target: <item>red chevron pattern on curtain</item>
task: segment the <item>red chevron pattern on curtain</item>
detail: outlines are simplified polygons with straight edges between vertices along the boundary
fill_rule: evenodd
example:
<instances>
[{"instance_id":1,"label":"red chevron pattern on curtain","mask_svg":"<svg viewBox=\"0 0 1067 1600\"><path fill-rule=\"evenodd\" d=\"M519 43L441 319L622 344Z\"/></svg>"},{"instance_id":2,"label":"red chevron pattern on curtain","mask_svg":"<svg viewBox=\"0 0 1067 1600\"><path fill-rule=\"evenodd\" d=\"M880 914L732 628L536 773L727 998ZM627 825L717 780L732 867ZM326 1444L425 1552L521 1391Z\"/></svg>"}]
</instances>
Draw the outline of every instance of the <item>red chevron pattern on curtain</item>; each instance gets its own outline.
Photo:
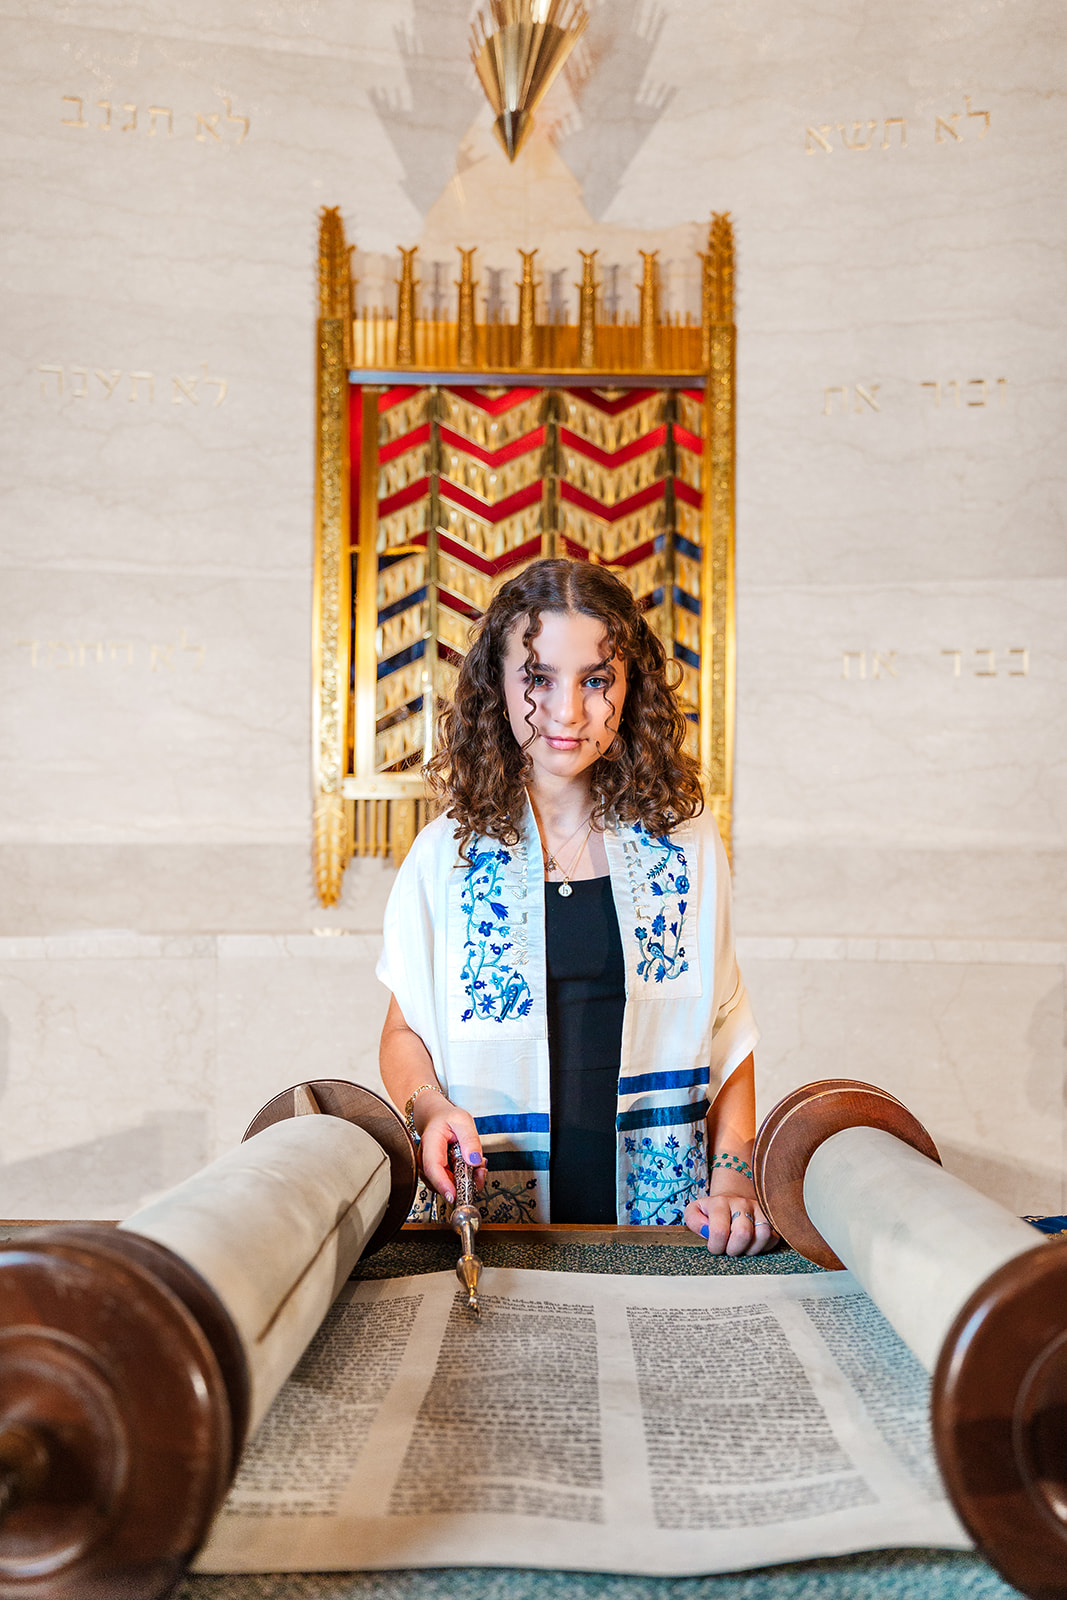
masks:
<instances>
[{"instance_id":1,"label":"red chevron pattern on curtain","mask_svg":"<svg viewBox=\"0 0 1067 1600\"><path fill-rule=\"evenodd\" d=\"M359 475L371 468L367 448L352 450L353 543L376 554L376 616L353 618L356 633L374 624L377 671L373 770L394 775L418 766L432 750L436 712L449 697L471 628L501 579L541 555L562 554L607 564L630 586L680 669L682 696L698 740L702 545L703 392L695 389L609 389L518 386L500 389L424 385L390 387L377 395L377 463L373 499ZM352 387L353 427L363 405L361 389ZM376 509L376 530L360 528L370 502Z\"/></svg>"}]
</instances>

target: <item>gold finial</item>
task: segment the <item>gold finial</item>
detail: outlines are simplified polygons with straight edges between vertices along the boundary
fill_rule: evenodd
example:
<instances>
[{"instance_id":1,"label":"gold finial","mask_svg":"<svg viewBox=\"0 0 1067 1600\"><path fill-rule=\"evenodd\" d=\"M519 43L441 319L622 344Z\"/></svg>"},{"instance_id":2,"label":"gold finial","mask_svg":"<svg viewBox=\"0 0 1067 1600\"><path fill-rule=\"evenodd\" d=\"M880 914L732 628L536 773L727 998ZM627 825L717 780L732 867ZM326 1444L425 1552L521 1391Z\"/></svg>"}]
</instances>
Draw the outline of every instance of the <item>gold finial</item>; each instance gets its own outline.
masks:
<instances>
[{"instance_id":1,"label":"gold finial","mask_svg":"<svg viewBox=\"0 0 1067 1600\"><path fill-rule=\"evenodd\" d=\"M647 252L642 250L641 254L644 263L642 280L640 286L640 344L642 369L648 371L655 370L657 363L657 340L659 288L657 259L658 251Z\"/></svg>"},{"instance_id":2,"label":"gold finial","mask_svg":"<svg viewBox=\"0 0 1067 1600\"><path fill-rule=\"evenodd\" d=\"M525 368L533 368L536 364L536 321L535 310L536 288L533 262L538 250L527 251L519 249L523 264L521 281L517 286L519 290L519 366Z\"/></svg>"},{"instance_id":3,"label":"gold finial","mask_svg":"<svg viewBox=\"0 0 1067 1600\"><path fill-rule=\"evenodd\" d=\"M346 244L343 223L338 208L323 208L320 214L319 249L319 284L320 318L341 319L344 324L344 359L349 366L354 362L353 343L354 292L356 284L352 276L351 263L354 247Z\"/></svg>"},{"instance_id":4,"label":"gold finial","mask_svg":"<svg viewBox=\"0 0 1067 1600\"><path fill-rule=\"evenodd\" d=\"M407 366L413 365L415 353L415 302L418 285L415 278L415 258L418 246L409 249L399 248L402 261L401 277L398 281L397 344L396 359L398 365Z\"/></svg>"},{"instance_id":5,"label":"gold finial","mask_svg":"<svg viewBox=\"0 0 1067 1600\"><path fill-rule=\"evenodd\" d=\"M458 291L458 331L457 360L459 366L473 366L475 358L475 284L473 276L473 260L475 248L465 250L457 246L461 259L461 277L456 284Z\"/></svg>"},{"instance_id":6,"label":"gold finial","mask_svg":"<svg viewBox=\"0 0 1067 1600\"><path fill-rule=\"evenodd\" d=\"M588 13L582 0L489 0L488 7L476 16L471 33L471 58L496 118L495 131L510 160L514 160L532 126L533 114L588 23Z\"/></svg>"},{"instance_id":7,"label":"gold finial","mask_svg":"<svg viewBox=\"0 0 1067 1600\"><path fill-rule=\"evenodd\" d=\"M726 324L734 320L734 266L733 231L729 213L713 214L709 235L709 252L711 256L714 287L713 307L715 320Z\"/></svg>"},{"instance_id":8,"label":"gold finial","mask_svg":"<svg viewBox=\"0 0 1067 1600\"><path fill-rule=\"evenodd\" d=\"M707 253L699 253L702 264L702 366L709 367L711 358L711 330L714 325L732 323L734 316L734 266L733 231L729 213L714 213L710 222Z\"/></svg>"},{"instance_id":9,"label":"gold finial","mask_svg":"<svg viewBox=\"0 0 1067 1600\"><path fill-rule=\"evenodd\" d=\"M576 286L579 290L579 363L584 368L596 367L596 307L597 287L594 264L598 250L587 252L579 250L583 263L581 283Z\"/></svg>"}]
</instances>

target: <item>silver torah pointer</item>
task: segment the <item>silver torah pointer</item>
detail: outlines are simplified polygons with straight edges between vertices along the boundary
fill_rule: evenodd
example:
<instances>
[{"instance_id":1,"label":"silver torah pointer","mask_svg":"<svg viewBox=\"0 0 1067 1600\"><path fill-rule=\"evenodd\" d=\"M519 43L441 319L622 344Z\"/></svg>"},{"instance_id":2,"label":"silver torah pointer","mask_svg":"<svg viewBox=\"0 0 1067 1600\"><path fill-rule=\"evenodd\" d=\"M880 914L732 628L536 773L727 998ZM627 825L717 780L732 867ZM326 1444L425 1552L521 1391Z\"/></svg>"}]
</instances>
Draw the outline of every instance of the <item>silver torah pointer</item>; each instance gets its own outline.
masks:
<instances>
[{"instance_id":1,"label":"silver torah pointer","mask_svg":"<svg viewBox=\"0 0 1067 1600\"><path fill-rule=\"evenodd\" d=\"M468 1294L468 1307L476 1315L480 1315L478 1287L482 1266L480 1259L474 1254L474 1239L480 1225L480 1213L476 1204L474 1171L464 1158L459 1144L453 1144L448 1148L455 1184L456 1200L449 1215L450 1223L460 1237L462 1249L455 1273Z\"/></svg>"}]
</instances>

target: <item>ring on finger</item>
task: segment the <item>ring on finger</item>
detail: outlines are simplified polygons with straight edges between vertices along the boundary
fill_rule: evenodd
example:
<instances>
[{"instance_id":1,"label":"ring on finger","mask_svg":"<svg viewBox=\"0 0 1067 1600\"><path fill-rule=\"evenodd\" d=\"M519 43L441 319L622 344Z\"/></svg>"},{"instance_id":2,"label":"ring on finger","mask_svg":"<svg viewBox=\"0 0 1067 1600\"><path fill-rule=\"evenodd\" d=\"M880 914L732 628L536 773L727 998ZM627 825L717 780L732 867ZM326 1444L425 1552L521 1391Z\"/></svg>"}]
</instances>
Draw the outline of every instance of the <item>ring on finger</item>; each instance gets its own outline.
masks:
<instances>
[{"instance_id":1,"label":"ring on finger","mask_svg":"<svg viewBox=\"0 0 1067 1600\"><path fill-rule=\"evenodd\" d=\"M740 1217L745 1217L749 1222L754 1221L752 1214L740 1210L731 1212L731 1221L733 1221Z\"/></svg>"}]
</instances>

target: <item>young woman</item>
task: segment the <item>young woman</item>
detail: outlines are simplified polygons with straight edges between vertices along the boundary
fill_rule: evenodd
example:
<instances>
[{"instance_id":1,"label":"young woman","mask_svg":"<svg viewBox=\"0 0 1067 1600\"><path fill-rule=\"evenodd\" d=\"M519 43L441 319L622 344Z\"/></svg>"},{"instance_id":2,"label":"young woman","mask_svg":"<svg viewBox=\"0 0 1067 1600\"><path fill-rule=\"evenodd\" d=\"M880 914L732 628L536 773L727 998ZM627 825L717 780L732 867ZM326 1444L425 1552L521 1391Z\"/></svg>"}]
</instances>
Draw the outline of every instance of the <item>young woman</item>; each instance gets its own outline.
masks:
<instances>
[{"instance_id":1,"label":"young woman","mask_svg":"<svg viewBox=\"0 0 1067 1600\"><path fill-rule=\"evenodd\" d=\"M425 1183L453 1199L447 1147L456 1141L477 1172L487 1221L687 1223L719 1254L755 1254L772 1242L771 1228L757 1205L748 1165L755 1128L752 1049L757 1035L733 949L728 865L713 818L704 808L697 764L684 750L686 723L673 695L665 653L623 582L594 564L545 559L504 584L486 611L459 674L455 702L444 715L442 747L428 770L444 812L420 833L399 874L388 905L378 975L392 993L381 1045L382 1080L418 1135Z\"/></svg>"}]
</instances>

